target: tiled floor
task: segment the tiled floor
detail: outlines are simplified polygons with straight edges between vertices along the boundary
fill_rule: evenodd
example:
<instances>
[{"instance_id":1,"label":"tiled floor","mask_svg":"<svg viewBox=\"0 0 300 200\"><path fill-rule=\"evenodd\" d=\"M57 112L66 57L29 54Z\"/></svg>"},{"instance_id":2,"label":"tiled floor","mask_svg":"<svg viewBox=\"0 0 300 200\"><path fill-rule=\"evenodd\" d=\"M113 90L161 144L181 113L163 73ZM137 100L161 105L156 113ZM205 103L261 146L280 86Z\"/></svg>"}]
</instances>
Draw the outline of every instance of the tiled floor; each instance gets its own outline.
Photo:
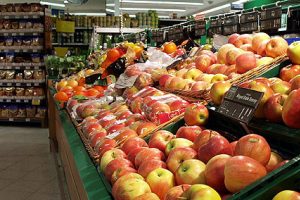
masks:
<instances>
[{"instance_id":1,"label":"tiled floor","mask_svg":"<svg viewBox=\"0 0 300 200\"><path fill-rule=\"evenodd\" d=\"M48 130L46 129L22 127L8 127L0 126L0 200L63 200L62 196L60 192L58 179L54 159L52 154L50 154L49 149Z\"/></svg>"}]
</instances>

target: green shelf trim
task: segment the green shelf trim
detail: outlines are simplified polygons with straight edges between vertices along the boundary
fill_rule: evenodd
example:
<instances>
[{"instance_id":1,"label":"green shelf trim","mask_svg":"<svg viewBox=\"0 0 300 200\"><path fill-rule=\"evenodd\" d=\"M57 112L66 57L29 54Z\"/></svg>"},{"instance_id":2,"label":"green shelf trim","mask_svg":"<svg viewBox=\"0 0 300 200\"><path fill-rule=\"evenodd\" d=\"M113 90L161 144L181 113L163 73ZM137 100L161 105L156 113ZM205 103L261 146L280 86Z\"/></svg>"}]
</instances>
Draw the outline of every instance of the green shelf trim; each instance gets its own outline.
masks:
<instances>
[{"instance_id":1,"label":"green shelf trim","mask_svg":"<svg viewBox=\"0 0 300 200\"><path fill-rule=\"evenodd\" d=\"M95 166L89 156L82 142L80 137L77 132L77 131L69 117L66 111L61 109L58 103L56 103L56 109L58 109L59 115L62 125L63 130L70 147L72 153L75 161L75 166L78 171L89 200L113 200L113 199L107 190L104 184L99 175ZM52 87L49 94L54 95L55 91Z\"/></svg>"}]
</instances>

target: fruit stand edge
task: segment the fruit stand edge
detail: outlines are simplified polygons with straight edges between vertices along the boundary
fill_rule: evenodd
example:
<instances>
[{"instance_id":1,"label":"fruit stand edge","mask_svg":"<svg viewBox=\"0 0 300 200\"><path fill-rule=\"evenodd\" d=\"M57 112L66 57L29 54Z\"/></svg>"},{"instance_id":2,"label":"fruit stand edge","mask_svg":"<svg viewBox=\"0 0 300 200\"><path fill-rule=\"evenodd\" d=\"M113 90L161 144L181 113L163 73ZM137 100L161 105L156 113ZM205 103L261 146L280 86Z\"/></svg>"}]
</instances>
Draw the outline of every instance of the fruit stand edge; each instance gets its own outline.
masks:
<instances>
[{"instance_id":1,"label":"fruit stand edge","mask_svg":"<svg viewBox=\"0 0 300 200\"><path fill-rule=\"evenodd\" d=\"M80 177L80 183L74 183L78 186L82 185L85 191L87 199L91 200L98 199L109 200L113 199L107 191L103 182L99 176L96 169L85 148L75 128L66 111L61 109L57 103L55 108L58 113L59 119L56 119L61 122L63 133L66 139L72 155L74 162L75 166L69 166L76 170ZM50 94L53 96L55 92L55 89L50 89ZM50 123L54 123L51 120ZM63 157L60 159L64 159ZM64 161L67 162L69 161Z\"/></svg>"}]
</instances>

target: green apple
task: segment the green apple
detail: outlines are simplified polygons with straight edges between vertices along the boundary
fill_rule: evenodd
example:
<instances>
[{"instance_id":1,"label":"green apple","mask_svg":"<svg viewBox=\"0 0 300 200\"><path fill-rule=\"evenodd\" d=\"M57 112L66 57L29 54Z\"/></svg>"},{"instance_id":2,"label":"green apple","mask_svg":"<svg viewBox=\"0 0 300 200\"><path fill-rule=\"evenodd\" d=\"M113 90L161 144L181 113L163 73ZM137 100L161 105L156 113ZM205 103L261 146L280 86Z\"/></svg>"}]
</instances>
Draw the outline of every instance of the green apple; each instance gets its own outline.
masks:
<instances>
[{"instance_id":1,"label":"green apple","mask_svg":"<svg viewBox=\"0 0 300 200\"><path fill-rule=\"evenodd\" d=\"M175 175L176 183L179 184L191 184L189 185L198 184L204 184L205 182L205 178L204 173L206 166L202 161L195 159L188 159L190 160L185 160L178 168L176 171Z\"/></svg>"}]
</instances>

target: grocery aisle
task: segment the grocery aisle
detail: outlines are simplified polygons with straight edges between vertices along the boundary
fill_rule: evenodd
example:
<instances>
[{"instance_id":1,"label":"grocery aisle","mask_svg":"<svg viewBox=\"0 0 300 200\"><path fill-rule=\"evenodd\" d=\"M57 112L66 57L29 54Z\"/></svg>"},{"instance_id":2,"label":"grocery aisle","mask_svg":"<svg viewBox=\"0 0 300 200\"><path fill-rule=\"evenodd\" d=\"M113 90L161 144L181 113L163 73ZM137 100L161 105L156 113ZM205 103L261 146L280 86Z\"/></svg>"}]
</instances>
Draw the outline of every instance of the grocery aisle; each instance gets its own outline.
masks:
<instances>
[{"instance_id":1,"label":"grocery aisle","mask_svg":"<svg viewBox=\"0 0 300 200\"><path fill-rule=\"evenodd\" d=\"M21 127L7 127L1 126L0 129L0 198L7 200L64 200L61 195L55 162L53 156L49 151L48 129Z\"/></svg>"}]
</instances>

